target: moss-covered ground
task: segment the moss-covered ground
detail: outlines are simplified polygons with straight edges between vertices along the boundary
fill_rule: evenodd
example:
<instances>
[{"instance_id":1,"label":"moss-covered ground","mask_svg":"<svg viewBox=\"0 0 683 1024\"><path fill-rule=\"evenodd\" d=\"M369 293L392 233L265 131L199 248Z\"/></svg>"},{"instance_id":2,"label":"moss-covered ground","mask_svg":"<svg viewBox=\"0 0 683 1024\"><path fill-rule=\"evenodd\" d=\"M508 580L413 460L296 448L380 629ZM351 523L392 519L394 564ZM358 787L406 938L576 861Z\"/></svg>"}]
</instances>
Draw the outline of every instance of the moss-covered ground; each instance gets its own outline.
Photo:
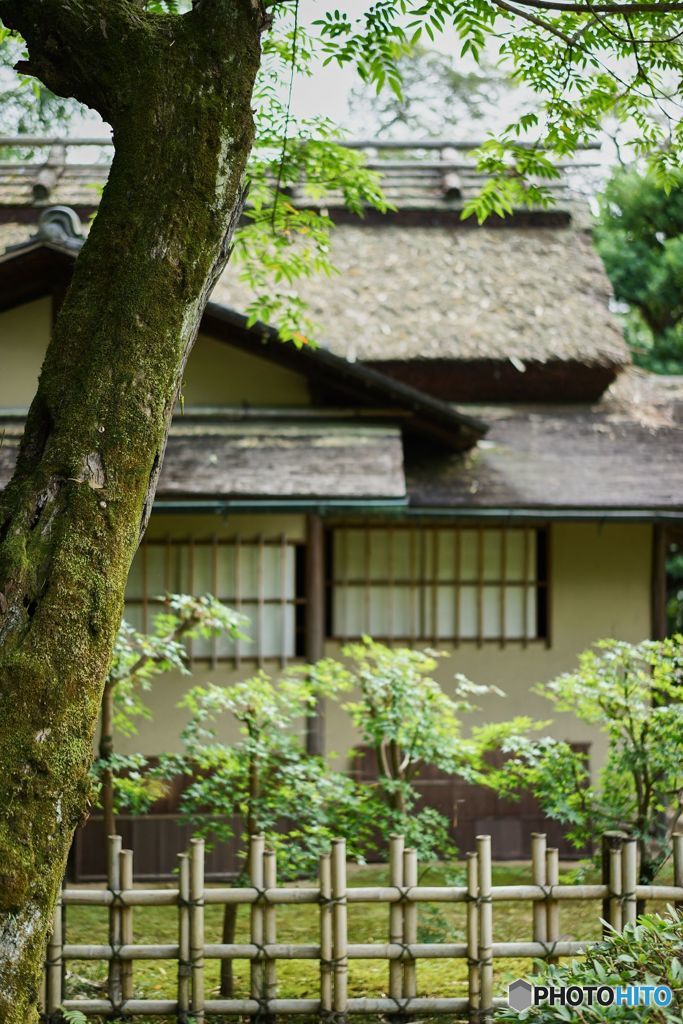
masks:
<instances>
[{"instance_id":1,"label":"moss-covered ground","mask_svg":"<svg viewBox=\"0 0 683 1024\"><path fill-rule=\"evenodd\" d=\"M465 961L418 960L418 996L464 997L467 993ZM419 905L419 939L423 942L464 940L464 905ZM175 998L177 969L173 961L135 961L134 966L135 998ZM593 902L562 902L560 924L562 940L593 940L601 937L600 904ZM349 906L349 941L358 943L387 942L388 905L367 904ZM177 918L175 908L135 908L135 942L140 943L169 943L177 941ZM318 969L315 961L279 961L278 966L278 996L288 998L315 998L318 991ZM532 936L531 903L494 903L494 942L530 940ZM278 942L313 943L318 941L316 908L306 905L277 908ZM66 938L69 943L107 943L107 911L103 908L69 907ZM65 998L105 996L106 963L100 961L70 962ZM351 961L349 976L349 996L380 996L386 993L388 969L386 961ZM530 971L529 960L508 959L495 961L495 994L505 995L508 982ZM387 884L387 871L383 866L356 866L349 870L349 886ZM494 884L501 885L530 883L529 866L495 865ZM431 885L452 884L454 872L461 871L461 865L438 865L424 870L419 883ZM222 907L206 907L206 942L221 942ZM206 966L206 994L208 999L218 996L219 961L209 960ZM248 962L235 961L236 997L248 996ZM240 909L237 942L248 942L248 910ZM564 872L561 881L571 881L571 872ZM584 880L598 880L590 871Z\"/></svg>"}]
</instances>

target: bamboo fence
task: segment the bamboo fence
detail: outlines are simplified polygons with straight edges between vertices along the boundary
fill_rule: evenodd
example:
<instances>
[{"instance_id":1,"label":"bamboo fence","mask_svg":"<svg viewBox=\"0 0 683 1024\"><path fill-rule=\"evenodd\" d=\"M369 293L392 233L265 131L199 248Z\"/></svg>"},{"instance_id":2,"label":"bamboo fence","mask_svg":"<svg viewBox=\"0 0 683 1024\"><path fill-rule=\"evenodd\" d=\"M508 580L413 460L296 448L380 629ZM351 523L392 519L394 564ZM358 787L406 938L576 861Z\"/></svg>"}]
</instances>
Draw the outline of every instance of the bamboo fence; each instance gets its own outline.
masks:
<instances>
[{"instance_id":1,"label":"bamboo fence","mask_svg":"<svg viewBox=\"0 0 683 1024\"><path fill-rule=\"evenodd\" d=\"M637 841L610 833L602 884L559 884L559 851L547 847L545 834L532 835L532 882L526 885L493 886L490 836L477 836L477 851L468 855L465 886L420 886L416 850L405 848L402 836L390 837L388 886L348 887L345 840L338 839L320 860L318 886L290 888L277 886L275 854L266 849L263 836L251 837L248 887L206 887L204 881L204 842L192 839L189 854L179 855L178 888L134 888L132 852L122 849L120 836L109 837L108 880L106 889L64 888L47 949L42 1016L49 1021L59 1017L60 1010L79 1010L86 1015L125 1017L167 1016L200 1024L211 1014L248 1015L263 1019L278 1014L307 1014L339 1022L354 1014L387 1014L393 1017L448 1014L473 1021L489 1021L495 1007L507 1003L494 997L494 962L506 958L542 958L550 961L582 954L591 943L561 940L560 907L566 901L603 901L610 925L617 930L634 921L639 901L661 900L683 907L683 833L672 837L673 885L637 885ZM432 957L464 961L467 967L467 997L458 998L419 997L416 962ZM419 943L417 924L418 906L426 903L465 904L465 942ZM244 959L250 962L250 998L206 998L205 965L206 959ZM206 943L204 922L205 906L237 904L250 907L250 941L246 943ZM103 960L108 962L107 999L65 999L63 966L70 960ZM134 997L133 966L135 960L169 960L177 963L177 990L175 999L138 999ZM63 907L96 906L108 909L108 944L69 944L65 935ZM134 907L177 907L177 941L168 945L134 943ZM388 906L387 943L349 943L346 911L350 904L382 903ZM317 943L294 945L277 941L277 907L302 904L316 906L319 932ZM533 935L529 941L495 942L493 936L494 905L503 901L532 902ZM278 998L277 962L296 959L319 963L319 992L306 999ZM389 961L386 995L380 998L353 998L348 995L349 961L365 959Z\"/></svg>"}]
</instances>

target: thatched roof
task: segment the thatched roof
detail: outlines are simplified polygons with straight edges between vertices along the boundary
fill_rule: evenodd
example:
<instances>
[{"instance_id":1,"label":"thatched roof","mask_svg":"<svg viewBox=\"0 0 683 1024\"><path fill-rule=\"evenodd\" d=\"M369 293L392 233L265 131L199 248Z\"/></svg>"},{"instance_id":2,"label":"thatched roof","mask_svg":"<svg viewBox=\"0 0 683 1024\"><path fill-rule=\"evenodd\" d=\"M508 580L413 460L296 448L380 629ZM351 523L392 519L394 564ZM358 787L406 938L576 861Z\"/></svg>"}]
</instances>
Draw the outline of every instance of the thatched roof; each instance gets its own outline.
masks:
<instances>
[{"instance_id":1,"label":"thatched roof","mask_svg":"<svg viewBox=\"0 0 683 1024\"><path fill-rule=\"evenodd\" d=\"M388 226L337 225L332 238L332 260L340 272L332 279L307 280L299 288L320 328L321 343L348 358L374 362L443 359L465 361L485 359L536 363L572 361L605 366L620 366L630 361L622 333L608 307L611 291L600 260L587 233L572 227L465 228L455 217L449 226ZM229 268L214 291L214 298L236 309L243 309L251 296Z\"/></svg>"},{"instance_id":2,"label":"thatched roof","mask_svg":"<svg viewBox=\"0 0 683 1024\"><path fill-rule=\"evenodd\" d=\"M297 288L320 327L317 340L329 350L350 359L370 362L398 379L411 382L416 363L422 389L447 400L547 399L562 390L571 400L596 398L630 359L620 329L609 307L610 287L586 227L586 219L561 178L556 187L558 205L552 211L534 211L480 228L460 221L461 203L482 185L482 178L460 158L451 164L428 156L421 161L385 162L384 184L398 210L385 217L348 218L330 198L330 213L337 222L332 241L332 259L340 274L302 282ZM20 221L41 210L33 197L38 167L0 166L0 221L0 248L21 239ZM107 167L66 165L60 168L49 195L49 202L72 205L82 213L95 207L99 195L92 185L105 179ZM214 300L243 313L252 297L230 266L214 291ZM457 376L464 363L469 369L466 381Z\"/></svg>"}]
</instances>

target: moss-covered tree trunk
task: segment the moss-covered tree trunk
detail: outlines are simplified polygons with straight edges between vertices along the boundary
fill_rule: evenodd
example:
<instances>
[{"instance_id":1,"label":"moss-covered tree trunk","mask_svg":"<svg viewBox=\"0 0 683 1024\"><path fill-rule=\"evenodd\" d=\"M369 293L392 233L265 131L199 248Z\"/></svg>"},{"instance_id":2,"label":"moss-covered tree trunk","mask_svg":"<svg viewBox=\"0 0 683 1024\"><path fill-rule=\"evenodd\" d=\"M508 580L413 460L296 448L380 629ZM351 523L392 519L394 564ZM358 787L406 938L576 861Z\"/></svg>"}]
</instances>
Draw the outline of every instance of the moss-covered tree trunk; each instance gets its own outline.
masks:
<instances>
[{"instance_id":1,"label":"moss-covered tree trunk","mask_svg":"<svg viewBox=\"0 0 683 1024\"><path fill-rule=\"evenodd\" d=\"M150 511L171 415L207 296L227 257L231 232L241 208L243 174L253 135L251 98L264 16L256 0L200 0L185 17L154 16L137 0L0 0L0 17L27 39L30 71L61 95L72 95L98 109L114 128L115 158L101 205L54 329L11 484L0 499L0 1024L25 1024L34 1020L45 937L73 833L88 807L88 774L103 684L121 616L126 577Z\"/></svg>"}]
</instances>

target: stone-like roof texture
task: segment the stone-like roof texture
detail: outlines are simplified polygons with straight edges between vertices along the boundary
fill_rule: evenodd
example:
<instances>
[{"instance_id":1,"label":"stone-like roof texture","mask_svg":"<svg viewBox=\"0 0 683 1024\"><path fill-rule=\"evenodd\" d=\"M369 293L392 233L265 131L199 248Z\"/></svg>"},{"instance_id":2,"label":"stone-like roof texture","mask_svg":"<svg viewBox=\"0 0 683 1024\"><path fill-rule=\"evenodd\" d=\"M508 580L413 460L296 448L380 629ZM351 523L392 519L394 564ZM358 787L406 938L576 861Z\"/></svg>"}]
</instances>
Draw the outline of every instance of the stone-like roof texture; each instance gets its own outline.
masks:
<instances>
[{"instance_id":1,"label":"stone-like roof texture","mask_svg":"<svg viewBox=\"0 0 683 1024\"><path fill-rule=\"evenodd\" d=\"M610 287L600 260L587 233L572 227L463 227L453 213L453 226L337 225L332 238L332 259L340 274L303 282L299 288L320 328L320 343L347 358L372 361L445 358L456 360L488 359L548 362L558 360L622 366L630 360L621 331L609 308ZM229 267L214 291L213 299L242 310L251 296Z\"/></svg>"}]
</instances>

